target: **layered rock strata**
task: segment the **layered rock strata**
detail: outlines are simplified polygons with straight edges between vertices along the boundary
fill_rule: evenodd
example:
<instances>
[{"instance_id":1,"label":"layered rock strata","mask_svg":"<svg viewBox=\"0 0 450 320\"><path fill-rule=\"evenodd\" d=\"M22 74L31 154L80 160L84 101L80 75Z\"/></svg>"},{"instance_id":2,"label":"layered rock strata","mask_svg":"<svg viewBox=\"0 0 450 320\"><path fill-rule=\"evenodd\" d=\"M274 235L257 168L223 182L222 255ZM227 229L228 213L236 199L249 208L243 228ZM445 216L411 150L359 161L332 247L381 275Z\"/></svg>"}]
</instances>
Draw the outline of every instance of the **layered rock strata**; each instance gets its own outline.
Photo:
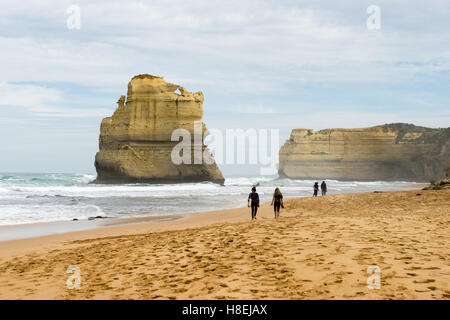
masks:
<instances>
[{"instance_id":1,"label":"layered rock strata","mask_svg":"<svg viewBox=\"0 0 450 320\"><path fill-rule=\"evenodd\" d=\"M203 143L206 130L205 125L201 122L203 115L203 102L204 98L202 92L192 93L179 85L168 83L161 77L144 74L133 77L128 86L127 96L121 96L118 102L118 106L113 115L102 120L100 129L99 150L95 158L95 165L97 172L97 179L92 183L134 183L138 182L153 183L169 183L211 181L216 183L223 184L224 178L207 148ZM192 163L175 164L171 156L173 148L180 142L172 140L172 132L177 129L185 129L192 135L192 144L190 150ZM209 162L194 163L194 156L198 155L194 149L211 157ZM197 138L194 134L194 123L200 123L200 134L196 131ZM194 144L194 140L201 143Z\"/></svg>"},{"instance_id":2,"label":"layered rock strata","mask_svg":"<svg viewBox=\"0 0 450 320\"><path fill-rule=\"evenodd\" d=\"M315 132L309 129L294 129L291 133L290 139L281 147L279 154L279 176L297 179L326 179L372 181L426 181L442 179L445 175L445 169L450 166L450 129L434 129L399 123L358 129L328 129Z\"/></svg>"}]
</instances>

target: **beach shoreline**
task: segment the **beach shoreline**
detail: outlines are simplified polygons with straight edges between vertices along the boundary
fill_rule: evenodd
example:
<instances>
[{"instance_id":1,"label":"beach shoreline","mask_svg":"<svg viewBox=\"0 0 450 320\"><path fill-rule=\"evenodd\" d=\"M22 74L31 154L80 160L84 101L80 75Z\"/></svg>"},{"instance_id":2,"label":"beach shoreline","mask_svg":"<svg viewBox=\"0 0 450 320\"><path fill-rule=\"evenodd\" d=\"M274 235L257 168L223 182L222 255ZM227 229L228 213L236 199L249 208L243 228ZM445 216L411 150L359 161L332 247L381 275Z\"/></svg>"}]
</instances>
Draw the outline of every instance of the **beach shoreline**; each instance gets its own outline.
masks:
<instances>
[{"instance_id":1,"label":"beach shoreline","mask_svg":"<svg viewBox=\"0 0 450 320\"><path fill-rule=\"evenodd\" d=\"M33 250L37 249L44 244L52 244L70 241L83 240L94 238L116 236L154 232L181 230L185 228L196 228L219 223L231 223L248 221L251 216L250 209L246 206L237 208L197 212L181 215L174 215L155 217L148 216L139 218L135 217L127 218L98 219L91 221L67 221L47 222L7 226L0 226L0 232L14 232L18 230L25 233L32 229L36 228L38 233L49 229L53 230L57 227L61 227L63 232L52 232L48 234L33 236L37 233L29 233L30 236L14 239L0 240L0 258L5 257L16 249L23 248L27 250ZM264 211L264 218L267 218L267 209L270 207L268 202L261 204L259 214ZM80 230L77 230L78 223L82 225ZM20 254L26 251L19 250ZM248 214L244 213L249 210Z\"/></svg>"},{"instance_id":2,"label":"beach shoreline","mask_svg":"<svg viewBox=\"0 0 450 320\"><path fill-rule=\"evenodd\" d=\"M13 225L4 225L0 226L0 242L7 241L20 240L61 234L82 231L84 231L113 226L118 226L142 223L148 223L181 219L190 214L179 215L174 215L136 217L118 218L113 218L105 217L88 220L57 221L29 223Z\"/></svg>"},{"instance_id":3,"label":"beach shoreline","mask_svg":"<svg viewBox=\"0 0 450 320\"><path fill-rule=\"evenodd\" d=\"M130 214L130 216L125 215L121 216L111 215L109 211L102 211L92 215L88 220L87 216L83 218L75 216L69 220L41 221L20 223L18 224L6 224L0 225L0 242L5 241L32 238L73 232L90 230L98 228L139 223L150 223L162 221L169 221L181 219L194 214L205 213L224 210L246 208L246 200L244 194L241 203L234 203L234 206L228 208L221 206L213 210L204 207L185 212L170 211L157 214L157 211L147 214ZM387 186L380 186L379 192L411 190L424 187L426 185L416 184L408 184L404 185L387 185L394 190L384 190ZM292 196L294 195L284 193L285 199L309 197L309 195ZM263 202L267 202L271 197L264 197L264 191L262 194L260 189L260 194L263 198ZM336 192L328 195L337 194L345 194L353 192ZM373 192L370 190L366 191L360 191L356 193Z\"/></svg>"},{"instance_id":4,"label":"beach shoreline","mask_svg":"<svg viewBox=\"0 0 450 320\"><path fill-rule=\"evenodd\" d=\"M0 242L0 299L260 299L450 299L449 222L450 190L433 191L413 190L391 192L343 194L312 198L287 199L279 220L274 220L272 208L268 203L262 204L256 221L250 221L251 215L248 207L191 214L177 220L118 225L46 236ZM84 283L79 291L66 289L67 268L70 264L80 266ZM366 284L367 268L372 265L380 266L382 276L380 290L368 290Z\"/></svg>"}]
</instances>

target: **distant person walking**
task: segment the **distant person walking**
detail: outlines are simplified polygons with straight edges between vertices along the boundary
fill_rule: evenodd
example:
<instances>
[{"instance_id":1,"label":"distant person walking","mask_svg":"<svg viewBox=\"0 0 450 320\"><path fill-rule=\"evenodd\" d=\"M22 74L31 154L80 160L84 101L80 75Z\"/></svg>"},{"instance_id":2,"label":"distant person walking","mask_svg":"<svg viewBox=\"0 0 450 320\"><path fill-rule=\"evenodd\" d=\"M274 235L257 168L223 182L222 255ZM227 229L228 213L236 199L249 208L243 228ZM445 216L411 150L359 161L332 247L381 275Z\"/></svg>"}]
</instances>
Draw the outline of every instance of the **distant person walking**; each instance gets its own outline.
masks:
<instances>
[{"instance_id":1,"label":"distant person walking","mask_svg":"<svg viewBox=\"0 0 450 320\"><path fill-rule=\"evenodd\" d=\"M280 211L280 207L284 208L283 199L282 193L281 192L279 188L277 187L274 192L271 205L275 206L274 207L274 209L275 219L279 218Z\"/></svg>"},{"instance_id":2,"label":"distant person walking","mask_svg":"<svg viewBox=\"0 0 450 320\"><path fill-rule=\"evenodd\" d=\"M252 219L256 219L256 216L259 205L259 196L257 192L256 193L256 188L257 187L253 186L249 195L248 200L248 207L251 207Z\"/></svg>"},{"instance_id":3,"label":"distant person walking","mask_svg":"<svg viewBox=\"0 0 450 320\"><path fill-rule=\"evenodd\" d=\"M313 187L314 191L313 197L317 197L319 189L318 181L317 183L316 181Z\"/></svg>"},{"instance_id":4,"label":"distant person walking","mask_svg":"<svg viewBox=\"0 0 450 320\"><path fill-rule=\"evenodd\" d=\"M327 192L327 186L325 182L326 181L322 181L321 186L322 196L325 196Z\"/></svg>"}]
</instances>

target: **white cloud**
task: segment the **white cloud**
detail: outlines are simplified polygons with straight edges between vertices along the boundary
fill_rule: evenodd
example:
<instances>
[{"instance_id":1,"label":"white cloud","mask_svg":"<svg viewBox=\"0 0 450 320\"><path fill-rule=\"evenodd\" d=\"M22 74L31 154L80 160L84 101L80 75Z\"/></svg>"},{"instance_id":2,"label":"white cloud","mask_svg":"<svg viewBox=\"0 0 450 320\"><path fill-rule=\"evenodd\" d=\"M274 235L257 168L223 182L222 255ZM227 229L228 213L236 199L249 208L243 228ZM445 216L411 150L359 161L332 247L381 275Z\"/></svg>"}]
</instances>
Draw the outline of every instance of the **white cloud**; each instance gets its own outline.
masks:
<instances>
[{"instance_id":1,"label":"white cloud","mask_svg":"<svg viewBox=\"0 0 450 320\"><path fill-rule=\"evenodd\" d=\"M35 85L25 84L13 84L2 82L0 82L0 108L23 108L38 116L53 117L75 117L79 118L88 117L96 117L108 115L111 111L111 110L99 108L71 108L62 106L67 99L61 91L54 89Z\"/></svg>"},{"instance_id":2,"label":"white cloud","mask_svg":"<svg viewBox=\"0 0 450 320\"><path fill-rule=\"evenodd\" d=\"M10 84L3 82L0 85L0 92L1 100L0 105L2 106L23 107L28 109L33 112L42 113L52 112L53 110L49 105L61 103L63 101L62 94L58 90L32 85L24 85Z\"/></svg>"},{"instance_id":3,"label":"white cloud","mask_svg":"<svg viewBox=\"0 0 450 320\"><path fill-rule=\"evenodd\" d=\"M0 66L4 71L0 76L0 81L63 81L103 88L111 92L121 90L133 74L146 72L160 74L173 81L182 82L189 78L193 87L208 82L231 92L259 93L271 88L276 91L286 87L284 81L298 85L311 84L322 85L346 83L400 83L417 79L420 74L449 70L450 48L449 22L443 22L448 10L442 1L429 1L424 12L419 1L401 1L397 4L387 1L381 1L383 20L381 32L369 32L365 26L367 4L360 0L338 5L331 1L306 2L250 1L172 1L169 6L167 2L115 1L80 1L82 24L81 30L67 30L65 26L66 8L73 1L20 2L7 1L1 4L0 19L3 23L4 37L0 38L2 48ZM404 61L415 63L410 65L395 65ZM429 63L437 59L442 62L438 65Z\"/></svg>"},{"instance_id":4,"label":"white cloud","mask_svg":"<svg viewBox=\"0 0 450 320\"><path fill-rule=\"evenodd\" d=\"M446 111L438 114L430 114L426 112L397 112L394 110L390 112L314 112L310 114L306 114L300 118L295 120L296 125L291 121L287 120L291 128L309 128L319 130L329 128L360 128L374 126L389 123L411 123L419 126L434 127L448 127L449 124L448 119L450 119L450 112Z\"/></svg>"},{"instance_id":5,"label":"white cloud","mask_svg":"<svg viewBox=\"0 0 450 320\"><path fill-rule=\"evenodd\" d=\"M304 0L189 0L155 1L125 0L41 0L1 0L0 7L0 128L7 132L20 125L22 136L4 143L18 152L9 154L11 168L17 168L15 159L30 159L29 168L61 168L61 163L46 156L45 163L35 162L29 150L21 147L32 140L37 150L34 159L41 159L41 145L47 145L49 150L65 150L72 153L72 145L90 146L91 153L77 153L87 170L92 170L92 161L97 145L99 118L111 115L117 100L127 89L126 85L132 76L141 73L150 73L166 77L167 81L178 83L192 91L202 90L205 95L205 121L208 127L261 128L280 128L281 135L287 137L292 128L364 127L389 122L407 122L431 127L448 126L450 119L448 109L450 74L450 7L447 0L430 0L425 4L419 0L350 0L344 1L322 0L308 1ZM374 32L366 29L366 7L374 3L381 7L381 30ZM67 30L67 6L77 4L81 9L81 30ZM80 165L67 158L67 172ZM74 134L69 134L63 130L73 130Z\"/></svg>"}]
</instances>

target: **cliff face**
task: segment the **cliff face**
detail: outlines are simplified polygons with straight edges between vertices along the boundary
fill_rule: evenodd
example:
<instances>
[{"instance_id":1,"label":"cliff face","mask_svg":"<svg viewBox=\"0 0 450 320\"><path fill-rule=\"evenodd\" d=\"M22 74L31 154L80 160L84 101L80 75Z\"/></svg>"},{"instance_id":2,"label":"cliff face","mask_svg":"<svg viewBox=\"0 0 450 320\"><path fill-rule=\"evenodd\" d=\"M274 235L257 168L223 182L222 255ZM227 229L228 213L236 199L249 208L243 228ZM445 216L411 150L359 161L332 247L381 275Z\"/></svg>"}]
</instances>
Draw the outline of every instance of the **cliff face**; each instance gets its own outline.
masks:
<instances>
[{"instance_id":1,"label":"cliff face","mask_svg":"<svg viewBox=\"0 0 450 320\"><path fill-rule=\"evenodd\" d=\"M95 158L95 165L97 172L97 178L93 183L123 183L138 182L161 183L211 181L222 184L225 179L212 158L212 164L205 163L199 164L181 164L177 165L172 162L171 156L172 148L180 142L171 140L172 132L177 129L184 129L190 132L194 137L194 121L201 121L203 114L203 96L201 92L192 93L180 86L166 82L163 78L149 75L139 75L132 78L128 85L127 97L123 96L118 100L118 107L112 116L103 119L100 129L99 150ZM208 153L201 136L199 148ZM200 132L205 133L206 127L202 123ZM194 143L190 151L194 160Z\"/></svg>"},{"instance_id":2,"label":"cliff face","mask_svg":"<svg viewBox=\"0 0 450 320\"><path fill-rule=\"evenodd\" d=\"M328 129L315 132L309 129L294 129L291 133L290 139L281 147L279 154L279 176L300 179L370 180L393 181L416 181L420 182L440 179L445 176L445 169L450 166L450 129L434 129L405 124L391 124L359 129Z\"/></svg>"},{"instance_id":3,"label":"cliff face","mask_svg":"<svg viewBox=\"0 0 450 320\"><path fill-rule=\"evenodd\" d=\"M450 166L446 171L446 177L443 179L439 181L434 181L428 186L422 189L425 190L437 190L450 189Z\"/></svg>"}]
</instances>

